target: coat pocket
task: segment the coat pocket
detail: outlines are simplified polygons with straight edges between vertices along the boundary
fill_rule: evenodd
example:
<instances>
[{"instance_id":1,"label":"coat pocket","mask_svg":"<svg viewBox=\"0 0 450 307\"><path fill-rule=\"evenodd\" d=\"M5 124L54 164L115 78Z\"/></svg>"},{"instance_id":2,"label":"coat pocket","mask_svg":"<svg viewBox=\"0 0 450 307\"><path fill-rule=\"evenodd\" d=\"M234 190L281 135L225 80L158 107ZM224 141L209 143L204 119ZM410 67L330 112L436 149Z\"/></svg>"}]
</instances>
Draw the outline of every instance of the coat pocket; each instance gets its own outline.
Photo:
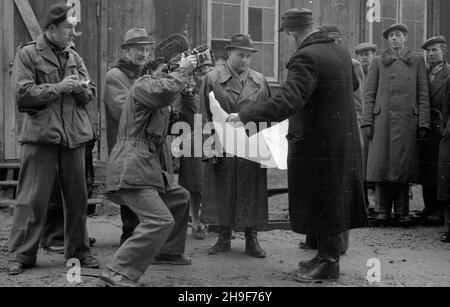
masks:
<instances>
[{"instance_id":1,"label":"coat pocket","mask_svg":"<svg viewBox=\"0 0 450 307\"><path fill-rule=\"evenodd\" d=\"M57 83L60 81L59 72L58 68L53 66L45 65L40 65L35 68L36 72L36 80L38 84L49 83Z\"/></svg>"}]
</instances>

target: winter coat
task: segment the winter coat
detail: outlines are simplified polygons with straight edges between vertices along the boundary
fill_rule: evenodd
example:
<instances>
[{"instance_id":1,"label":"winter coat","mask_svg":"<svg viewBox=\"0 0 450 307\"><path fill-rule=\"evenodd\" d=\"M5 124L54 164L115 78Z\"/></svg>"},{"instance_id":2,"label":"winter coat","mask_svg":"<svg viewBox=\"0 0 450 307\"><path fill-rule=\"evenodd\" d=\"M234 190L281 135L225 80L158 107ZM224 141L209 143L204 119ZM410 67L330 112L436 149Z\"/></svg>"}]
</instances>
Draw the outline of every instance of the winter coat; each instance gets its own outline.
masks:
<instances>
[{"instance_id":1,"label":"winter coat","mask_svg":"<svg viewBox=\"0 0 450 307\"><path fill-rule=\"evenodd\" d=\"M362 127L370 126L374 128L374 135L369 144L367 175L367 182L373 182L418 183L419 177L419 163L418 132L419 128L430 129L430 110L428 84L424 60L422 56L412 54L408 49L400 58L396 57L392 49L387 49L382 56L375 57L369 69L369 74L365 89L364 108Z\"/></svg>"},{"instance_id":2,"label":"winter coat","mask_svg":"<svg viewBox=\"0 0 450 307\"><path fill-rule=\"evenodd\" d=\"M262 168L260 164L234 157L225 157L221 158L208 160L205 166L202 215L206 222L238 228L255 227L265 227L268 223L267 174L267 170ZM212 91L223 109L229 114L238 112L248 106L257 105L270 97L270 89L263 75L252 70L248 70L248 77L243 88L238 79L234 76L227 64L209 73L205 80L201 95L202 112L206 121L212 122L212 115L210 111L208 94Z\"/></svg>"},{"instance_id":3,"label":"winter coat","mask_svg":"<svg viewBox=\"0 0 450 307\"><path fill-rule=\"evenodd\" d=\"M244 109L238 114L244 123L253 122L280 122L289 118L290 122L288 138L289 143L288 164L289 207L292 227L295 232L303 234L338 234L354 228L364 227L367 223L365 205L361 150L355 107L353 100L354 91L359 87L358 81L353 78L351 57L347 50L337 44L325 32L318 32L309 36L300 46L289 62L287 79L276 96L266 101Z\"/></svg>"}]
</instances>

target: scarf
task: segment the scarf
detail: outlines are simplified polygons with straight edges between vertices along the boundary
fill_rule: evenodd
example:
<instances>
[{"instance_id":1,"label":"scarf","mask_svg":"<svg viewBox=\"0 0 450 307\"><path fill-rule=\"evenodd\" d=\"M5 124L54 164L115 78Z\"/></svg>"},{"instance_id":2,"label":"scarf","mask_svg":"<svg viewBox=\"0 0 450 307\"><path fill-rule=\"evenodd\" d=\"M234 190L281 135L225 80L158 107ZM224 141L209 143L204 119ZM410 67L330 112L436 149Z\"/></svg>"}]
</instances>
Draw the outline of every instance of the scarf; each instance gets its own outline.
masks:
<instances>
[{"instance_id":1,"label":"scarf","mask_svg":"<svg viewBox=\"0 0 450 307\"><path fill-rule=\"evenodd\" d=\"M141 76L142 68L141 66L137 66L135 65L127 59L121 57L113 67L118 69L124 73L128 78L133 79L137 79Z\"/></svg>"}]
</instances>

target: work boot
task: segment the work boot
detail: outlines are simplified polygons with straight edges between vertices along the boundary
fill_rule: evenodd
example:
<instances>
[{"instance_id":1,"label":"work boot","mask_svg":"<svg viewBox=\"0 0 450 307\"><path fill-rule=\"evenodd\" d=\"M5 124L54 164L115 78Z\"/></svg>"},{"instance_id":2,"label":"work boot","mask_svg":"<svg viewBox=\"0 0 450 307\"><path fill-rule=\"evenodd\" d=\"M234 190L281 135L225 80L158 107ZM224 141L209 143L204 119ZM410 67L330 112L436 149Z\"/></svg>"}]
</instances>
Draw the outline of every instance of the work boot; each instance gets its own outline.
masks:
<instances>
[{"instance_id":1,"label":"work boot","mask_svg":"<svg viewBox=\"0 0 450 307\"><path fill-rule=\"evenodd\" d=\"M22 274L24 271L33 267L35 266L33 265L29 265L21 263L17 261L9 261L6 268L6 271L8 275L13 276Z\"/></svg>"},{"instance_id":2,"label":"work boot","mask_svg":"<svg viewBox=\"0 0 450 307\"><path fill-rule=\"evenodd\" d=\"M105 287L120 288L134 288L139 287L138 283L135 282L131 280L124 276L114 272L108 269L105 269L99 278L103 282Z\"/></svg>"},{"instance_id":3,"label":"work boot","mask_svg":"<svg viewBox=\"0 0 450 307\"><path fill-rule=\"evenodd\" d=\"M317 256L310 260L306 261L301 261L298 266L301 273L306 273L314 267L315 267L319 259L318 254Z\"/></svg>"},{"instance_id":4,"label":"work boot","mask_svg":"<svg viewBox=\"0 0 450 307\"><path fill-rule=\"evenodd\" d=\"M214 246L209 250L209 254L214 255L218 253L223 253L230 252L231 250L231 241L232 231L231 227L221 226L220 227L220 228L218 240Z\"/></svg>"},{"instance_id":5,"label":"work boot","mask_svg":"<svg viewBox=\"0 0 450 307\"><path fill-rule=\"evenodd\" d=\"M97 259L92 256L88 256L83 259L78 259L80 260L80 264L82 268L94 269L98 269L100 268L100 264Z\"/></svg>"},{"instance_id":6,"label":"work boot","mask_svg":"<svg viewBox=\"0 0 450 307\"><path fill-rule=\"evenodd\" d=\"M320 235L318 238L318 256L307 264L306 264L309 269L301 268L297 271L293 273L293 280L303 283L310 283L328 281L337 281L340 277L340 268L339 264L340 258L340 246L339 235Z\"/></svg>"},{"instance_id":7,"label":"work boot","mask_svg":"<svg viewBox=\"0 0 450 307\"><path fill-rule=\"evenodd\" d=\"M245 253L250 256L256 258L264 258L266 257L266 253L260 246L257 237L257 232L256 228L246 228L245 230L246 246L246 251Z\"/></svg>"}]
</instances>

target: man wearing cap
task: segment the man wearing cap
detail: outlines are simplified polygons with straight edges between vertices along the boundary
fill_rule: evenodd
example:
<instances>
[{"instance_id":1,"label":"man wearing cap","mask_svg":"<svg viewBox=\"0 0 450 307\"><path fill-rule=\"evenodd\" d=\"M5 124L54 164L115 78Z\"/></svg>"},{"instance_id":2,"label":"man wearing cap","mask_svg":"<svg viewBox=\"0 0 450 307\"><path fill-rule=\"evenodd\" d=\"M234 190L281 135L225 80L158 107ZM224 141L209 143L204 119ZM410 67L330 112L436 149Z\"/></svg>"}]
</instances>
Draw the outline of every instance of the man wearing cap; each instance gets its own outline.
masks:
<instances>
[{"instance_id":1,"label":"man wearing cap","mask_svg":"<svg viewBox=\"0 0 450 307\"><path fill-rule=\"evenodd\" d=\"M409 184L419 182L419 141L427 137L430 127L430 109L427 79L424 58L418 55L414 55L406 46L408 28L403 24L394 24L383 32L383 37L389 41L390 47L382 55L375 58L370 67L365 92L364 111L362 127L365 134L369 140L369 149L367 175L367 181L376 184L376 204L377 222L382 225L388 223L391 217L392 203L394 203L395 221L401 226L410 226L412 221L409 212Z\"/></svg>"},{"instance_id":2,"label":"man wearing cap","mask_svg":"<svg viewBox=\"0 0 450 307\"><path fill-rule=\"evenodd\" d=\"M35 266L40 241L44 227L54 181L58 180L61 188L64 202L65 228L65 258L70 259L75 258L79 259L82 267L99 268L97 260L91 256L86 225L88 200L85 173L85 144L94 138L86 107L90 103L94 100L95 88L90 81L88 73L82 59L74 49L70 48L70 44L75 34L75 26L68 19L69 8L64 3L52 5L49 9L44 24L44 34L37 37L36 41L26 44L18 50L14 64L13 73L17 105L20 111L27 113L21 136L21 163L14 219L9 242L10 261L7 267L7 273L11 275L21 274L23 270Z\"/></svg>"},{"instance_id":3,"label":"man wearing cap","mask_svg":"<svg viewBox=\"0 0 450 307\"><path fill-rule=\"evenodd\" d=\"M439 150L443 135L444 130L447 123L444 118L448 115L444 114L444 109L448 109L448 103L446 94L448 90L447 85L450 80L450 66L446 61L444 57L447 51L446 39L442 36L438 36L428 39L421 47L426 51L428 66L428 74L431 120L431 130L430 139L426 142L422 144L420 157L421 163L421 182L423 185L423 194L425 209L419 214L427 223L441 225L444 221L444 204L438 200L439 164Z\"/></svg>"},{"instance_id":4,"label":"man wearing cap","mask_svg":"<svg viewBox=\"0 0 450 307\"><path fill-rule=\"evenodd\" d=\"M267 170L262 168L260 164L250 161L235 157L221 157L207 160L205 168L203 203L203 215L206 221L219 225L219 237L217 243L210 249L209 253L214 254L231 251L231 238L233 229L245 229L246 245L246 255L257 258L265 258L266 252L261 248L257 239L257 228L268 224L267 176ZM207 76L200 96L203 115L207 121L212 122L212 116L209 105L209 97L210 91L214 93L222 108L229 114L238 112L247 106L256 105L270 97L270 90L268 84L263 75L249 68L253 54L257 52L250 37L244 34L236 34L231 39L227 47L229 58L225 65L211 72Z\"/></svg>"},{"instance_id":5,"label":"man wearing cap","mask_svg":"<svg viewBox=\"0 0 450 307\"><path fill-rule=\"evenodd\" d=\"M290 122L288 138L289 142L288 170L290 215L293 232L318 236L318 255L310 261L299 263L300 269L292 274L294 280L307 283L323 280L327 281L340 279L340 235L351 229L367 226L364 195L360 140L355 108L352 102L354 92L359 86L357 79L353 77L351 56L347 50L333 41L326 32L319 31L314 24L311 9L293 9L286 12L283 16L282 30L287 34L289 41L296 49L288 65L288 77L277 95L261 103L246 107L237 114L230 115L227 121L236 123L263 122L280 122L289 118Z\"/></svg>"},{"instance_id":6,"label":"man wearing cap","mask_svg":"<svg viewBox=\"0 0 450 307\"><path fill-rule=\"evenodd\" d=\"M125 36L125 39L121 47L124 51L124 56L118 59L116 63L106 75L105 82L103 100L106 112L106 124L108 149L109 155L116 144L120 120L123 107L126 104L131 88L140 76L141 72L149 57L151 50L151 46L153 43L150 39L146 30L136 28L128 31ZM122 235L120 241L121 246L132 235L139 222L137 215L128 207L127 207L116 193L111 193L108 199L121 205L120 210L122 222Z\"/></svg>"},{"instance_id":7,"label":"man wearing cap","mask_svg":"<svg viewBox=\"0 0 450 307\"><path fill-rule=\"evenodd\" d=\"M367 78L370 64L375 56L375 51L376 53L378 46L372 43L362 43L355 47L355 53L358 59L362 66L364 74L364 83L362 87L363 89Z\"/></svg>"}]
</instances>

